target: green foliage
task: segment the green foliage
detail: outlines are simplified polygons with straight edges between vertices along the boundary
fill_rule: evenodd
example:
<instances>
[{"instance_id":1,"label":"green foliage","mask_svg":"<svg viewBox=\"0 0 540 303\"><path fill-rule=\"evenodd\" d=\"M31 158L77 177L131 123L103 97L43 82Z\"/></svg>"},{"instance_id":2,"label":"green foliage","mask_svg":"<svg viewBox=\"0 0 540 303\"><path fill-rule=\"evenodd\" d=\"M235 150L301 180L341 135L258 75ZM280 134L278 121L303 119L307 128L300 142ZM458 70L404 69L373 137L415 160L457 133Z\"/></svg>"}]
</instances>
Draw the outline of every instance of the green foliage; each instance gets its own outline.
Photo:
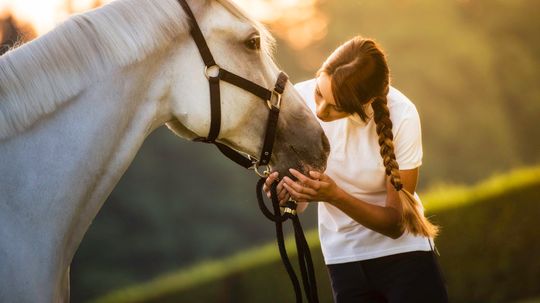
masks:
<instances>
[{"instance_id":1,"label":"green foliage","mask_svg":"<svg viewBox=\"0 0 540 303\"><path fill-rule=\"evenodd\" d=\"M440 260L447 278L452 302L508 302L540 295L540 288L538 284L540 276L540 264L534 260L540 253L540 244L537 240L540 234L536 227L540 212L540 169L515 173L507 178L495 178L484 184L477 190L460 195L470 198L474 203L465 204L459 198L454 201L464 206L434 211L435 221L443 227L443 232L437 242L441 255Z\"/></svg>"},{"instance_id":2,"label":"green foliage","mask_svg":"<svg viewBox=\"0 0 540 303\"><path fill-rule=\"evenodd\" d=\"M448 284L451 302L511 302L540 295L538 283L540 276L540 265L534 258L540 254L540 244L537 240L540 235L537 229L531 228L540 216L540 167L515 171L509 174L492 178L474 187L439 190L422 196L428 211L435 221L442 226L442 232L436 243L441 255L439 259ZM176 273L172 273L145 284L117 291L95 301L95 303L162 302L294 302L293 291L274 244L269 244L261 248L244 252L220 261L207 262ZM312 251L317 272L321 302L331 302L331 292L317 237L316 231L311 231L307 235ZM294 259L295 253L292 248L289 255ZM293 247L293 241L289 238L288 247Z\"/></svg>"},{"instance_id":3,"label":"green foliage","mask_svg":"<svg viewBox=\"0 0 540 303\"><path fill-rule=\"evenodd\" d=\"M306 50L294 50L281 43L278 58L295 81L310 78L328 55L339 45L355 35L374 38L386 51L392 75L392 84L408 96L418 107L423 126L424 164L422 171L424 184L436 182L473 182L492 173L506 171L513 167L538 163L540 159L540 118L540 87L537 83L540 78L540 40L536 38L540 25L540 19L533 16L540 8L540 2L534 0L508 1L476 0L472 1L388 0L374 1L362 0L324 1L321 9L330 16L328 37Z\"/></svg>"}]
</instances>

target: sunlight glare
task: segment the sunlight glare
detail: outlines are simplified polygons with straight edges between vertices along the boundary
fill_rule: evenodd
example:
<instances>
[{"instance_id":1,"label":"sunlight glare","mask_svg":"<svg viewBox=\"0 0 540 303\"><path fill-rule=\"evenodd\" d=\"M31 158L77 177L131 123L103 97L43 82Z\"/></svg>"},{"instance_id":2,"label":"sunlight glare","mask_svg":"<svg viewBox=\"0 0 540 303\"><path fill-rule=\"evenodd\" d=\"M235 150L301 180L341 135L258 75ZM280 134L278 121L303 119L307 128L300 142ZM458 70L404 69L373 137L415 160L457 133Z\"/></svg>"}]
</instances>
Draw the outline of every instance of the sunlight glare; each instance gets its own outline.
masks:
<instances>
[{"instance_id":1,"label":"sunlight glare","mask_svg":"<svg viewBox=\"0 0 540 303\"><path fill-rule=\"evenodd\" d=\"M317 8L322 0L233 0L248 12L255 18L270 26L273 32L295 49L301 49L325 37L328 22L327 17ZM0 18L5 18L11 14L19 22L31 24L38 36L44 34L63 21L71 14L88 10L101 4L109 3L113 0L0 0Z\"/></svg>"},{"instance_id":2,"label":"sunlight glare","mask_svg":"<svg viewBox=\"0 0 540 303\"><path fill-rule=\"evenodd\" d=\"M0 18L5 18L11 13L15 19L22 22L31 24L38 35L44 34L63 21L71 14L87 10L93 7L97 4L110 2L111 0L106 1L86 0L0 0Z\"/></svg>"},{"instance_id":3,"label":"sunlight glare","mask_svg":"<svg viewBox=\"0 0 540 303\"><path fill-rule=\"evenodd\" d=\"M320 0L276 0L270 1L266 0L233 0L237 3L254 17L264 23L269 24L275 34L287 42L292 48L301 49L306 47L315 42L324 38L327 33L328 20L318 7Z\"/></svg>"}]
</instances>

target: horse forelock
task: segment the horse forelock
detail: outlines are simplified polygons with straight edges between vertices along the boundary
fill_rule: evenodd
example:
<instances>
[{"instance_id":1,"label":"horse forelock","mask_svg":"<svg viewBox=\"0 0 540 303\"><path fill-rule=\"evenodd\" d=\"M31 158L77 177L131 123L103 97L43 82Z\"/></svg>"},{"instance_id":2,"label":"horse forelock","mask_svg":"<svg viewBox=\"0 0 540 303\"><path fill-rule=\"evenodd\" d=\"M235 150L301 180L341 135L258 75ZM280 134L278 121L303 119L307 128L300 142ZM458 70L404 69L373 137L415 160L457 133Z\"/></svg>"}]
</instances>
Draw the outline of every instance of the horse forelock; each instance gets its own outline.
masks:
<instances>
[{"instance_id":1,"label":"horse forelock","mask_svg":"<svg viewBox=\"0 0 540 303\"><path fill-rule=\"evenodd\" d=\"M149 1L145 0L118 0L95 10L73 16L50 32L39 38L10 51L0 58L0 139L6 138L27 128L42 116L50 113L94 82L102 75L115 69L141 60L161 45L170 41L182 31L187 31L188 23L184 13L176 0Z\"/></svg>"}]
</instances>

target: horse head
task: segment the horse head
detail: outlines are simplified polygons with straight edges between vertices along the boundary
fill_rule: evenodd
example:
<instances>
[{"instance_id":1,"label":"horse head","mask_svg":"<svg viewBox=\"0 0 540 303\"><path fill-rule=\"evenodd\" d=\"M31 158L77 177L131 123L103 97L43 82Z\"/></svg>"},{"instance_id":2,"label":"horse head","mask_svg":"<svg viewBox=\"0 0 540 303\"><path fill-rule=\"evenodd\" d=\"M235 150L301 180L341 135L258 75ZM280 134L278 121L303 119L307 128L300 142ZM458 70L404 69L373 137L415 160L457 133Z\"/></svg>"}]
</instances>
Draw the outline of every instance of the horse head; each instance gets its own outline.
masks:
<instances>
[{"instance_id":1,"label":"horse head","mask_svg":"<svg viewBox=\"0 0 540 303\"><path fill-rule=\"evenodd\" d=\"M328 140L318 122L289 81L286 82L283 93L278 100L264 100L251 92L224 81L219 84L220 92L221 121L219 134L215 140L254 158L259 158L267 129L267 122L272 104L279 107L280 113L276 128L275 139L270 165L282 175L288 174L288 168L294 168L305 173L311 169L324 171L329 150ZM238 7L227 1L207 1L194 7L197 22L219 69L229 71L262 87L272 90L280 71L272 59L273 38L263 26L250 18ZM173 48L174 58L172 64L177 66L171 72L170 76L174 84L170 96L170 106L173 118L166 125L177 134L188 139L206 137L210 131L211 119L210 92L207 79L220 71L205 69L205 65L193 37L187 33L177 41L178 46Z\"/></svg>"},{"instance_id":2,"label":"horse head","mask_svg":"<svg viewBox=\"0 0 540 303\"><path fill-rule=\"evenodd\" d=\"M0 231L0 238L0 302L63 302L69 299L69 265L88 227L149 134L164 123L179 136L188 139L207 137L212 123L208 78L216 71L205 66L189 30L189 20L177 0L118 0L96 10L73 16L47 34L8 52L0 57ZM220 130L215 140L250 156L258 157L265 139L269 109L280 104L272 156L269 163L284 176L290 167L305 172L310 169L324 170L329 150L328 141L316 119L289 82L284 84L280 102L276 96L262 100L258 95L220 80ZM220 67L260 87L272 90L280 73L271 56L272 38L264 28L227 0L198 1L188 0L216 62Z\"/></svg>"}]
</instances>

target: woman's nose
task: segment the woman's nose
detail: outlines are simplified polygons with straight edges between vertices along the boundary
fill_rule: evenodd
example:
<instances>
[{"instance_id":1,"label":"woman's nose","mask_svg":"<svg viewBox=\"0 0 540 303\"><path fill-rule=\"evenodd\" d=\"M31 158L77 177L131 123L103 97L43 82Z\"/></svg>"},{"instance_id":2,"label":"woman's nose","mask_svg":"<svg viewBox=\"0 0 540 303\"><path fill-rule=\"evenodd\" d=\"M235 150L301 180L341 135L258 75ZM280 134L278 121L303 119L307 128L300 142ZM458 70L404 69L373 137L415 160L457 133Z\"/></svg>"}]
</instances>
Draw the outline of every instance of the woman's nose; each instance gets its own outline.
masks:
<instances>
[{"instance_id":1,"label":"woman's nose","mask_svg":"<svg viewBox=\"0 0 540 303\"><path fill-rule=\"evenodd\" d=\"M326 106L325 105L321 105L317 107L316 115L321 119L322 119L326 116L327 116Z\"/></svg>"}]
</instances>

